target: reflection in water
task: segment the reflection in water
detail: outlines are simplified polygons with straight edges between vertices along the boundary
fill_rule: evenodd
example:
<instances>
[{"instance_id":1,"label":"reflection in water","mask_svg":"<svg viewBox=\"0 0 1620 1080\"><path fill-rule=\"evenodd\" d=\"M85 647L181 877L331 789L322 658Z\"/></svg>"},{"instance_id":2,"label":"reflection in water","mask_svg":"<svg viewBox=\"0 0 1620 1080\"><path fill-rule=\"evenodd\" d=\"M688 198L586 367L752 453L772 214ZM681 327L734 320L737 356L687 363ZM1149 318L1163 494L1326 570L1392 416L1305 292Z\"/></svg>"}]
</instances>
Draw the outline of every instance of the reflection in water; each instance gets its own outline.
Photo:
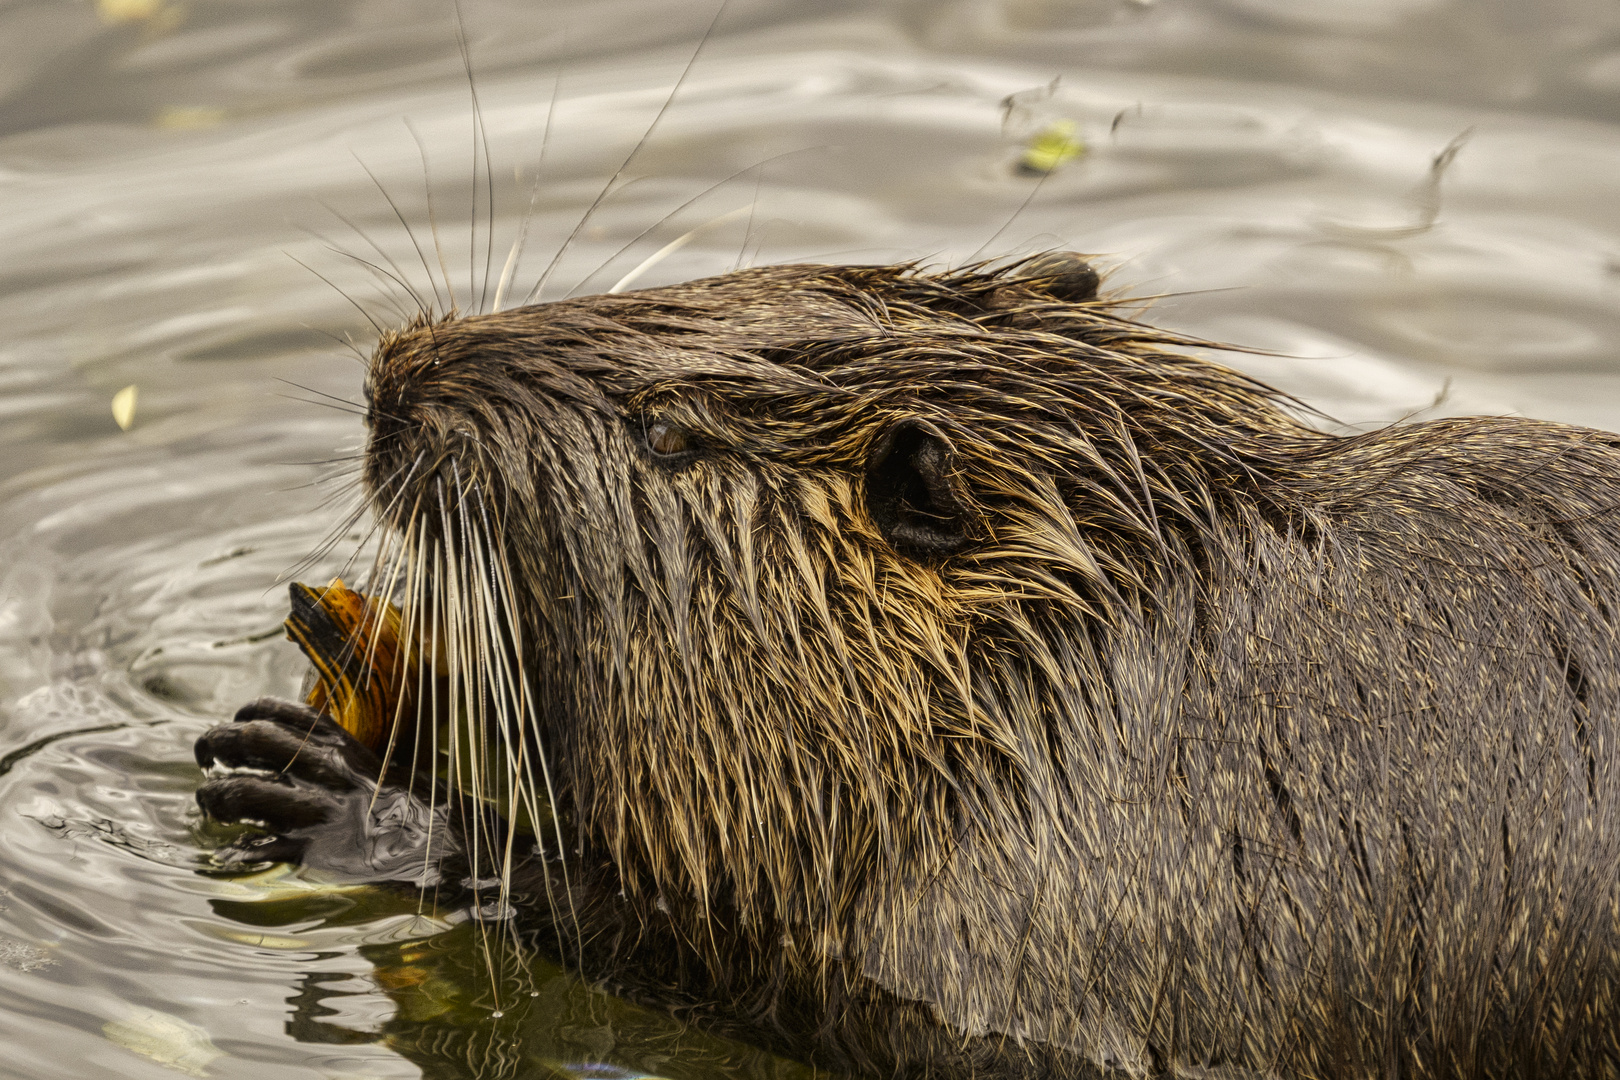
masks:
<instances>
[{"instance_id":1,"label":"reflection in water","mask_svg":"<svg viewBox=\"0 0 1620 1080\"><path fill-rule=\"evenodd\" d=\"M285 1013L285 1032L300 1043L385 1047L421 1067L424 1076L502 1078L553 1074L583 1080L616 1080L659 1076L674 1080L722 1075L763 1080L808 1080L812 1070L740 1043L704 1033L668 1015L636 1007L548 961L492 943L487 929L452 912L449 925L432 911L423 913L416 895L384 888L315 889L293 886L273 873L261 888L265 898L212 900L213 912L233 924L257 929L236 936L293 951L314 948L312 933L353 929L360 939L355 955L370 965L360 978L347 971L308 970L294 975ZM380 1016L374 1005L381 994L393 1008Z\"/></svg>"},{"instance_id":2,"label":"reflection in water","mask_svg":"<svg viewBox=\"0 0 1620 1080\"><path fill-rule=\"evenodd\" d=\"M715 8L660 0L464 4L491 159L475 158L463 63L447 2L32 0L0 7L0 568L0 1025L8 1075L43 1078L198 1074L265 1076L767 1076L803 1070L629 1003L536 960L491 986L475 926L386 891L306 888L299 877L242 883L198 873L219 833L196 819L191 743L202 729L258 694L296 694L303 663L279 633L286 595L274 582L318 547L351 499L360 364L372 328L327 277L383 325L401 319L399 277L426 295L436 229L460 303L503 265L532 208L514 296L548 274L544 297L611 286L668 246L638 286L786 259L961 261L1059 246L1100 253L1115 286L1156 295L1153 317L1190 332L1277 351L1235 360L1352 425L1423 415L1515 411L1620 428L1617 210L1620 9L1601 1L1389 0L1351 5L1238 0L893 0L885 5L735 0L653 136L564 250L564 241L654 119ZM1084 148L1044 175L1017 168L1033 139L1054 129ZM300 576L334 576L364 537L354 532ZM1473 132L1439 182L1428 186L1433 158L1465 131ZM114 422L114 398L133 385L128 431Z\"/></svg>"},{"instance_id":3,"label":"reflection in water","mask_svg":"<svg viewBox=\"0 0 1620 1080\"><path fill-rule=\"evenodd\" d=\"M339 999L365 992L333 987L345 977L313 972L302 979L290 1005L287 1033L302 1042L350 1044L376 1041L421 1067L424 1076L436 1078L546 1076L584 1080L631 1080L640 1076L685 1080L721 1075L762 1080L808 1080L814 1071L742 1044L704 1033L666 1015L639 1008L587 985L576 975L542 961L529 960L520 976L503 979L498 1002L475 927L464 923L456 929L418 942L363 946L359 953L373 964L371 982L395 1004L396 1014L372 1031L359 1031L332 1020L342 1010Z\"/></svg>"}]
</instances>

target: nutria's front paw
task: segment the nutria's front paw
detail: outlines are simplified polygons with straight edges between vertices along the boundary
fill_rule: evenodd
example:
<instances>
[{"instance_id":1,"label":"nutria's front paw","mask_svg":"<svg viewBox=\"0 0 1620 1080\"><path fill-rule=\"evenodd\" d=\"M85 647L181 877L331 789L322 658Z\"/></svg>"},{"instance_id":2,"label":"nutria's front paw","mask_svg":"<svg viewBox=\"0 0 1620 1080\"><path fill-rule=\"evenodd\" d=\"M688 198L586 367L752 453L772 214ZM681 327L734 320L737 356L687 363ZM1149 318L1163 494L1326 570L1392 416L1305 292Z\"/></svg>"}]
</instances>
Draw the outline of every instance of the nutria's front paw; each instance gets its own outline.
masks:
<instances>
[{"instance_id":1,"label":"nutria's front paw","mask_svg":"<svg viewBox=\"0 0 1620 1080\"><path fill-rule=\"evenodd\" d=\"M214 727L197 740L196 759L211 777L197 792L198 803L208 816L224 823L250 823L263 829L265 833L240 839L215 852L216 862L232 867L265 862L294 862L346 879L369 881L406 881L425 887L439 883L441 862L460 856L462 846L445 803L434 804L408 787L385 780L380 759L325 715L299 704L266 697L241 708L233 722Z\"/></svg>"}]
</instances>

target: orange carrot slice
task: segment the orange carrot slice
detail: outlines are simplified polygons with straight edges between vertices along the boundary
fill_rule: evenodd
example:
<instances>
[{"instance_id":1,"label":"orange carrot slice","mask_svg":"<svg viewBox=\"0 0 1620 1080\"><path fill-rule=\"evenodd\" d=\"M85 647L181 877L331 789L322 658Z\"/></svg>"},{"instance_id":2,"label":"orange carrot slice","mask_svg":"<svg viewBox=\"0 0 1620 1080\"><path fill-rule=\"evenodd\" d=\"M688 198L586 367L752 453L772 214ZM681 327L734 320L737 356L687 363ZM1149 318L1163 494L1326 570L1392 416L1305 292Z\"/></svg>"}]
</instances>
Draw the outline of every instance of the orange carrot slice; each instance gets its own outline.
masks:
<instances>
[{"instance_id":1,"label":"orange carrot slice","mask_svg":"<svg viewBox=\"0 0 1620 1080\"><path fill-rule=\"evenodd\" d=\"M324 712L357 739L376 752L383 753L397 727L407 736L417 720L418 675L419 661L414 648L401 640L401 617L397 606L384 599L366 596L347 588L339 578L322 588L295 583L291 587L292 610L285 623L287 636L299 645L314 667L317 679L306 700L311 707Z\"/></svg>"}]
</instances>

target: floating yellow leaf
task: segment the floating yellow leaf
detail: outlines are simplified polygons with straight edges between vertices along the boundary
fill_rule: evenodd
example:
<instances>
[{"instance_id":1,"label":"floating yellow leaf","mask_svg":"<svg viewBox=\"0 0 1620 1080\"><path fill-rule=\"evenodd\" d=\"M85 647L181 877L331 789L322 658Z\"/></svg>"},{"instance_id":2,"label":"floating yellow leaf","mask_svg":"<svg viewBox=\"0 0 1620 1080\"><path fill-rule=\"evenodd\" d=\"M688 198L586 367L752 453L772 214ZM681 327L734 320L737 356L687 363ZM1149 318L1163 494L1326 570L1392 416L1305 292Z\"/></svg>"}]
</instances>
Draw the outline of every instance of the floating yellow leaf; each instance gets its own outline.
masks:
<instances>
[{"instance_id":1,"label":"floating yellow leaf","mask_svg":"<svg viewBox=\"0 0 1620 1080\"><path fill-rule=\"evenodd\" d=\"M164 9L164 0L96 0L96 11L102 21L111 24L135 22L151 19Z\"/></svg>"},{"instance_id":2,"label":"floating yellow leaf","mask_svg":"<svg viewBox=\"0 0 1620 1080\"><path fill-rule=\"evenodd\" d=\"M204 106L166 106L155 115L153 122L157 127L169 130L192 130L216 126L225 120L226 114L223 109Z\"/></svg>"},{"instance_id":3,"label":"floating yellow leaf","mask_svg":"<svg viewBox=\"0 0 1620 1080\"><path fill-rule=\"evenodd\" d=\"M151 1009L131 1007L125 1020L108 1022L103 1027L104 1034L112 1042L136 1054L175 1070L196 1077L207 1077L207 1066L224 1055L212 1042L206 1031L177 1017Z\"/></svg>"},{"instance_id":4,"label":"floating yellow leaf","mask_svg":"<svg viewBox=\"0 0 1620 1080\"><path fill-rule=\"evenodd\" d=\"M120 428L127 431L131 428L134 422L137 402L138 391L136 385L132 384L118 391L112 399L111 408L113 417Z\"/></svg>"},{"instance_id":5,"label":"floating yellow leaf","mask_svg":"<svg viewBox=\"0 0 1620 1080\"><path fill-rule=\"evenodd\" d=\"M1086 152L1086 144L1079 138L1077 125L1072 120L1059 120L1053 122L1034 135L1027 144L1019 161L1019 167L1022 171L1044 175L1077 158Z\"/></svg>"}]
</instances>

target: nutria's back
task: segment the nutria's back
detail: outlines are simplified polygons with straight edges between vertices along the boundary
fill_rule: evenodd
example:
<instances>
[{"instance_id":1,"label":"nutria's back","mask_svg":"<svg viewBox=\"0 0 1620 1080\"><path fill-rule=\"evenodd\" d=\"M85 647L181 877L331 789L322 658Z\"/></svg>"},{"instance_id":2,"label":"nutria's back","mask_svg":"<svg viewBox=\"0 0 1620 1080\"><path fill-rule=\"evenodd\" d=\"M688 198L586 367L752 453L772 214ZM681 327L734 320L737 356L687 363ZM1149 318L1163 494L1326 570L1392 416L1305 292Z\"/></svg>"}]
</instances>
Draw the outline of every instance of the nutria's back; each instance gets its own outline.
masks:
<instances>
[{"instance_id":1,"label":"nutria's back","mask_svg":"<svg viewBox=\"0 0 1620 1080\"><path fill-rule=\"evenodd\" d=\"M906 267L775 266L659 289L417 324L383 341L371 365L367 486L429 582L406 592L416 619L460 640L467 678L491 681L490 740L524 727L543 751L579 874L595 886L569 947L620 974L656 953L661 975L720 1001L719 1012L831 1064L913 1072L1071 1070L1103 1061L1138 1073L1205 1064L1313 1075L1620 1075L1620 842L1617 756L1620 436L1495 417L1413 424L1343 439L1307 428L1277 394L1237 373L1172 351L1181 341L1119 315L1078 260L1056 256L1004 270L929 274ZM540 768L512 765L519 787L540 788Z\"/></svg>"}]
</instances>

